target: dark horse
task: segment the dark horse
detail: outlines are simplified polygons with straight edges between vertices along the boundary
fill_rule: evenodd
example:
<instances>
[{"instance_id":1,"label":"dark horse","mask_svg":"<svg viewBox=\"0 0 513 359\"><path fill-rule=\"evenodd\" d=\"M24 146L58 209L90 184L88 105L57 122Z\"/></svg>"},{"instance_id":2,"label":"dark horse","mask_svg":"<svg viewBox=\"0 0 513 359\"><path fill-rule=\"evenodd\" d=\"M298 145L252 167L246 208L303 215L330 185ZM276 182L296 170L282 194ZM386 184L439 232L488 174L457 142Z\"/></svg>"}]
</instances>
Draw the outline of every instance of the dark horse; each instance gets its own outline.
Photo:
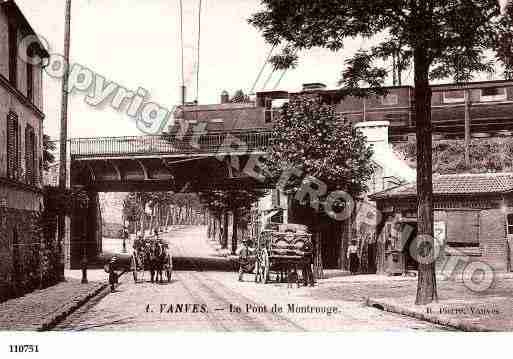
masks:
<instances>
[{"instance_id":1,"label":"dark horse","mask_svg":"<svg viewBox=\"0 0 513 359\"><path fill-rule=\"evenodd\" d=\"M162 283L164 282L163 273L164 269L166 272L168 281L170 281L171 277L172 264L171 257L167 249L165 244L158 242L154 242L151 246L149 262L150 264L151 282L155 282L154 281Z\"/></svg>"}]
</instances>

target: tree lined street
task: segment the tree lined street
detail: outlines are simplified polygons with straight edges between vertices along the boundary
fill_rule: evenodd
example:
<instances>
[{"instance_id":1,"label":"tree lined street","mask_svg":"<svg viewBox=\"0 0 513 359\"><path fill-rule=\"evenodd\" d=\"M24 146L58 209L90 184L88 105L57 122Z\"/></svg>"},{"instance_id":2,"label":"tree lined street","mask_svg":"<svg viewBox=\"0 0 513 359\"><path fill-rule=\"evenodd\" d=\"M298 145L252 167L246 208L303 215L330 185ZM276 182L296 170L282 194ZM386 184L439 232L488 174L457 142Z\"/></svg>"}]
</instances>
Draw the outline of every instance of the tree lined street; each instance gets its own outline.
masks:
<instances>
[{"instance_id":1,"label":"tree lined street","mask_svg":"<svg viewBox=\"0 0 513 359\"><path fill-rule=\"evenodd\" d=\"M185 258L196 270L174 271L172 283L166 284L153 284L149 282L149 273L145 275L146 282L134 284L131 273L127 273L121 277L120 284L115 292L102 298L96 298L78 310L58 325L57 330L150 330L199 331L209 330L218 331L305 331L318 330L329 331L352 330L415 330L430 331L447 329L436 325L366 307L360 301L316 299L315 292L322 290L323 284L317 287L288 288L287 283L255 284L252 275L245 275L245 282L238 282L236 274L232 271L211 271L208 266L211 261L226 261L226 269L231 267L227 259L217 257L206 238L206 230L204 226L184 226L165 234L163 238L169 243L174 257L178 259ZM287 304L294 304L301 307L320 308L337 308L340 313L328 315L324 313L287 313ZM271 313L272 308L275 304L284 308L284 313ZM241 307L241 312L230 312L230 305ZM184 312L187 304L189 312L177 313L180 304ZM267 312L262 312L262 305L266 306ZM206 312L202 312L202 305L206 305Z\"/></svg>"}]
</instances>

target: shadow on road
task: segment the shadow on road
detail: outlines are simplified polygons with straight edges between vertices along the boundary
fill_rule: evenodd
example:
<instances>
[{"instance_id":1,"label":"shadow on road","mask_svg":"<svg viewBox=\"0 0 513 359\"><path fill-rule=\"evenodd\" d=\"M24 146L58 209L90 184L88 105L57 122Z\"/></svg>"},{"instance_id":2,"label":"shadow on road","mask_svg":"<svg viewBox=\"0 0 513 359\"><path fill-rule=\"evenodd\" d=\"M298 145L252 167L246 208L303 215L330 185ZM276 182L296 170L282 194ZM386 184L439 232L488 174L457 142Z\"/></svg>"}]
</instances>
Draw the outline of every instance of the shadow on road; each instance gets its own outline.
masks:
<instances>
[{"instance_id":1,"label":"shadow on road","mask_svg":"<svg viewBox=\"0 0 513 359\"><path fill-rule=\"evenodd\" d=\"M212 257L208 258L188 257L173 257L173 266L174 270L201 271L234 271L237 269L237 265L235 262L225 258L218 258Z\"/></svg>"},{"instance_id":2,"label":"shadow on road","mask_svg":"<svg viewBox=\"0 0 513 359\"><path fill-rule=\"evenodd\" d=\"M196 257L174 256L173 259L173 270L182 271L233 271L237 270L237 263L234 261L224 257ZM112 257L117 256L119 268L130 270L130 264L131 256L128 254L113 253L109 252L104 252L93 261L88 264L88 269L102 269L106 263L110 261Z\"/></svg>"}]
</instances>

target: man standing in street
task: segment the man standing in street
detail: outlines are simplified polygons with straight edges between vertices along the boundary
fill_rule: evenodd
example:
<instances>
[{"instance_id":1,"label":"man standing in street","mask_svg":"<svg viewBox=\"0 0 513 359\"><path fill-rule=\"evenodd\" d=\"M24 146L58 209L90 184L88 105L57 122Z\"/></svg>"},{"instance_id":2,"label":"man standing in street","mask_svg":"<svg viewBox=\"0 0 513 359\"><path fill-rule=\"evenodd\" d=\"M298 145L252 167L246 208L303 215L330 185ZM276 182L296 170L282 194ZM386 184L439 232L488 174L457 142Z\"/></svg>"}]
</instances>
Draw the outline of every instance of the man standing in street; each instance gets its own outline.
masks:
<instances>
[{"instance_id":1,"label":"man standing in street","mask_svg":"<svg viewBox=\"0 0 513 359\"><path fill-rule=\"evenodd\" d=\"M251 245L250 241L247 239L243 239L241 247L238 252L239 258L239 275L238 280L243 282L243 273L253 273L255 266L256 259L255 256L255 249Z\"/></svg>"}]
</instances>

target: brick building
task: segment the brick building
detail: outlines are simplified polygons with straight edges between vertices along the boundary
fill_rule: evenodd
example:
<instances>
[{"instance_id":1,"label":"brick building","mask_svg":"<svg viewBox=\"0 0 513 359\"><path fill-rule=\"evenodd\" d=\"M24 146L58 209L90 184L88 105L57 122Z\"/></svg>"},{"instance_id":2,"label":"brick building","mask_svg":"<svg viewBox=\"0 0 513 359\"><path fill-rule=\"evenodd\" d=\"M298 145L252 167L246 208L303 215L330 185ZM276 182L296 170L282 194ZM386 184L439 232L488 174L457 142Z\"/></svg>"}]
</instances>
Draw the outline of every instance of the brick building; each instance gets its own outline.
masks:
<instances>
[{"instance_id":1,"label":"brick building","mask_svg":"<svg viewBox=\"0 0 513 359\"><path fill-rule=\"evenodd\" d=\"M513 173L487 173L485 174L463 174L441 175L433 177L434 205L434 219L435 237L446 245L445 255L466 256L472 261L481 261L490 265L497 271L510 271L513 240ZM417 265L407 250L411 241L416 234L416 183L410 183L370 195L370 198L375 201L382 214L382 220L377 225L378 241L381 245L377 255L377 272L386 272L390 270L388 259L392 252L399 251L398 262L403 271L415 270Z\"/></svg>"},{"instance_id":2,"label":"brick building","mask_svg":"<svg viewBox=\"0 0 513 359\"><path fill-rule=\"evenodd\" d=\"M37 216L43 205L42 181L42 137L43 121L42 66L24 61L22 41L26 36L36 35L14 1L0 1L0 300L9 296L22 294L39 286L44 275L48 248L41 244L41 239L36 226ZM29 57L48 58L48 53L39 41L32 41L26 50Z\"/></svg>"}]
</instances>

